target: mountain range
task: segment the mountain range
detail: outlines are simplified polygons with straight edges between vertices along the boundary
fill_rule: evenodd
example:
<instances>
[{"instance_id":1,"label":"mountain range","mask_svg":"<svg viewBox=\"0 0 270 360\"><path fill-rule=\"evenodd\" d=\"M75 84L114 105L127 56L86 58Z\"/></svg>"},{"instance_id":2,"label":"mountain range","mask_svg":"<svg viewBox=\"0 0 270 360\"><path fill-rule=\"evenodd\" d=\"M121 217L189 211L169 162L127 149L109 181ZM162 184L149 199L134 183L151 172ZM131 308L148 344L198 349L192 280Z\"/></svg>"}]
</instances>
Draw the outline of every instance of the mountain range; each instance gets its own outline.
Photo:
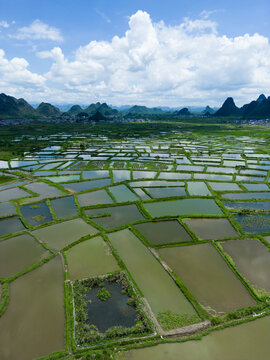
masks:
<instances>
[{"instance_id":1,"label":"mountain range","mask_svg":"<svg viewBox=\"0 0 270 360\"><path fill-rule=\"evenodd\" d=\"M127 118L131 118L153 116L165 116L180 117L200 115L218 117L233 117L245 119L263 119L270 118L270 98L262 94L255 100L241 107L237 107L232 97L228 97L223 104L217 111L207 105L204 109L200 108L201 112L196 112L190 107L185 107L179 110L172 110L168 111L166 107L162 108L160 107L148 108L150 107L136 105L132 106L123 106L122 112L104 103L97 102L83 108L79 105L72 105L67 111L63 112L57 107L49 103L42 102L35 108L21 98L19 99L2 93L0 96L0 119L37 119L41 118L45 119L66 117L76 117L94 119L112 118L117 116Z\"/></svg>"}]
</instances>

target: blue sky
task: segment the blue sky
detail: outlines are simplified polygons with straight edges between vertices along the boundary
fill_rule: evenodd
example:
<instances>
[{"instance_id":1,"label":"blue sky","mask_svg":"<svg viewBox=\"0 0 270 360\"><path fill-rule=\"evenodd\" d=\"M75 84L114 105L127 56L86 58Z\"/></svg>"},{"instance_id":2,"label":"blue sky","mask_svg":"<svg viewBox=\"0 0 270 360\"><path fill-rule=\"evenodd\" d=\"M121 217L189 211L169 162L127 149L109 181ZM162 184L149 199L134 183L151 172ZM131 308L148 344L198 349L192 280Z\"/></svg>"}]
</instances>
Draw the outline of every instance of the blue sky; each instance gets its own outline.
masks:
<instances>
[{"instance_id":1,"label":"blue sky","mask_svg":"<svg viewBox=\"0 0 270 360\"><path fill-rule=\"evenodd\" d=\"M83 104L99 100L119 105L124 104L137 103L151 106L160 105L177 106L206 104L219 105L226 96L233 95L240 104L252 99L262 92L267 92L270 85L269 63L270 13L270 2L266 0L212 1L167 0L162 2L154 0L134 1L116 0L0 0L0 91L17 97L21 96L32 102L45 101L56 103L75 102Z\"/></svg>"}]
</instances>

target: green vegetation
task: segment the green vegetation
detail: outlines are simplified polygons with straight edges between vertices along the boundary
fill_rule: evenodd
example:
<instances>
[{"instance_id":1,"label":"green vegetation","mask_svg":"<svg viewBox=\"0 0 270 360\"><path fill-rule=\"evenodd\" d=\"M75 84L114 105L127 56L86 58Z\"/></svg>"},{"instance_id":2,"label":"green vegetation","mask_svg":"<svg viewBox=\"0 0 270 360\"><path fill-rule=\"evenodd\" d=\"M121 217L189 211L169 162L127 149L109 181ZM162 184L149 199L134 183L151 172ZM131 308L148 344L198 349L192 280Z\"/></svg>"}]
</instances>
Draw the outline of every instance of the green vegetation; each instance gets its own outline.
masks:
<instances>
[{"instance_id":1,"label":"green vegetation","mask_svg":"<svg viewBox=\"0 0 270 360\"><path fill-rule=\"evenodd\" d=\"M160 324L164 330L169 330L173 329L190 325L196 323L200 322L200 318L195 314L191 315L189 314L176 314L169 310L168 310L164 312L160 312L157 318Z\"/></svg>"},{"instance_id":2,"label":"green vegetation","mask_svg":"<svg viewBox=\"0 0 270 360\"><path fill-rule=\"evenodd\" d=\"M96 295L99 300L104 301L108 300L111 296L111 295L110 291L106 289L103 287L98 291L97 295Z\"/></svg>"},{"instance_id":3,"label":"green vegetation","mask_svg":"<svg viewBox=\"0 0 270 360\"><path fill-rule=\"evenodd\" d=\"M222 247L223 243L231 241L239 242L243 239L254 238L269 252L269 223L270 215L269 200L252 198L249 203L257 204L259 208L243 208L247 201L243 199L243 207L233 208L226 207L228 193L236 196L229 201L239 204L238 194L250 196L250 192L265 194L269 193L270 127L240 123L240 118L224 117L197 117L176 116L169 119L157 111L151 121L114 123L110 122L92 124L83 122L67 123L34 122L0 128L0 160L8 160L0 177L0 182L7 190L0 190L0 230L7 226L4 221L17 215L26 228L10 234L8 229L1 238L1 242L8 242L12 237L26 233L33 237L46 249L43 257L9 277L0 277L0 325L13 298L12 286L24 276L41 268L50 260L60 254L62 261L64 287L65 331L65 349L45 356L41 360L109 359L122 350L161 343L199 339L210 332L246 322L269 315L270 295L264 288L258 288L242 271ZM176 253L201 246L200 244L216 248L217 258L237 281L243 292L252 298L254 306L240 305L233 311L217 312L207 304L200 303L198 295L161 253L169 248L179 263ZM101 331L87 314L92 305L113 306L115 291L107 284L122 285L118 292L128 310L137 312L132 326L113 326ZM97 251L96 237L104 238L99 245L102 253L115 258L121 271L115 271L117 267L102 271L91 260L91 265L96 272L90 274L88 269L72 279L72 266L69 256L69 249L76 251L88 243ZM163 311L152 311L161 299L162 293L152 299L149 290L154 283L159 290L162 282L159 276L150 276L149 259L160 267L173 284L176 292L194 312L189 315L187 310L180 314L170 307L171 295L164 303ZM174 239L169 229L165 230L160 242L151 242L149 234L141 234L137 228L148 222L161 223L167 220L179 222L191 240L185 242L180 235ZM21 211L21 205L27 203L31 209L37 209L41 201L47 203L53 221L38 225L28 224ZM119 243L128 244L127 237L120 238L121 231L133 233L140 248L148 255L148 262L131 271L131 263L140 257L133 251L121 253ZM237 232L229 234L216 225L213 234L202 236L190 225L203 219L211 227L224 221L233 226ZM52 200L68 196L75 199L72 205L77 210L64 220L54 209ZM168 337L180 328L195 324L189 328L197 330L202 322L209 323L209 329L184 337ZM112 190L125 188L133 196L121 198L110 195L110 205L96 196L101 191L110 194ZM169 191L176 188L186 190L179 196L172 196L159 200L150 195L157 191ZM200 205L210 201L218 212L201 214ZM70 179L73 175L81 189L72 188L68 181L61 184L49 180ZM53 189L52 193L38 193L41 184L46 183ZM224 291L223 298L235 295L226 290L226 281L220 281L220 290ZM40 108L46 116L55 110L48 104L43 104ZM144 289L137 277L140 270L141 277L150 280ZM144 119L150 116L147 109L133 109L131 113L140 110ZM89 261L86 250L74 260ZM21 190L27 190L30 196L14 200L14 194L25 195ZM159 205L162 215L146 210ZM35 184L35 192L29 190L25 181ZM92 200L91 204L78 201L89 196ZM39 215L32 218L38 222L47 219L43 216ZM205 266L197 271L197 281L205 270ZM244 226L238 221L237 216L245 217ZM92 107L88 115L95 115L96 108ZM83 226L87 226L87 230L77 237ZM82 109L75 106L74 112L83 113ZM68 202L63 202L62 208L70 206ZM106 312L100 316L106 321ZM192 206L179 206L187 202ZM175 204L172 212L167 209ZM201 194L198 189L207 190ZM101 255L101 263L106 258ZM83 279L94 275L98 277Z\"/></svg>"}]
</instances>

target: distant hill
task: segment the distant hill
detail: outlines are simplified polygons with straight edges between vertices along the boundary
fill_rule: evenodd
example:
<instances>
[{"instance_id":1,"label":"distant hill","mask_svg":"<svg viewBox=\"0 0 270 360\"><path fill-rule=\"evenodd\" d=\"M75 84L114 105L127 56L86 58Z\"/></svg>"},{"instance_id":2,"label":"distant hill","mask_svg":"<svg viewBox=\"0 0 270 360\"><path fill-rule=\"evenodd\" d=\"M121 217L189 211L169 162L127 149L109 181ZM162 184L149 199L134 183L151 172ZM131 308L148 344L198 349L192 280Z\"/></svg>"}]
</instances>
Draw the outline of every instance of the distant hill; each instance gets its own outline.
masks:
<instances>
[{"instance_id":1,"label":"distant hill","mask_svg":"<svg viewBox=\"0 0 270 360\"><path fill-rule=\"evenodd\" d=\"M38 115L35 109L23 99L22 98L18 99L14 98L3 93L1 94L0 95L0 119L19 118L17 119L28 118L36 118Z\"/></svg>"},{"instance_id":2,"label":"distant hill","mask_svg":"<svg viewBox=\"0 0 270 360\"><path fill-rule=\"evenodd\" d=\"M96 104L92 104L87 107L84 111L88 113L90 116L94 115L97 111L101 113L104 116L108 116L117 115L119 110L113 109L110 107L105 103L103 103L97 102Z\"/></svg>"},{"instance_id":3,"label":"distant hill","mask_svg":"<svg viewBox=\"0 0 270 360\"><path fill-rule=\"evenodd\" d=\"M233 98L230 97L226 99L222 106L214 115L217 116L233 116L240 117L246 119L263 119L270 118L270 97L266 98L265 94L261 94L257 99L249 103L244 105L239 109L235 104Z\"/></svg>"},{"instance_id":4,"label":"distant hill","mask_svg":"<svg viewBox=\"0 0 270 360\"><path fill-rule=\"evenodd\" d=\"M266 98L265 94L261 94L256 101L253 101L248 104L245 105L241 108L242 112L243 118L248 119L270 118L270 97Z\"/></svg>"},{"instance_id":5,"label":"distant hill","mask_svg":"<svg viewBox=\"0 0 270 360\"><path fill-rule=\"evenodd\" d=\"M61 111L56 107L48 103L46 103L42 102L37 108L36 111L39 115L47 117L56 117L61 115Z\"/></svg>"},{"instance_id":6,"label":"distant hill","mask_svg":"<svg viewBox=\"0 0 270 360\"><path fill-rule=\"evenodd\" d=\"M180 116L187 116L191 115L191 114L188 109L189 108L185 107L181 109L180 110L175 112L175 115Z\"/></svg>"},{"instance_id":7,"label":"distant hill","mask_svg":"<svg viewBox=\"0 0 270 360\"><path fill-rule=\"evenodd\" d=\"M230 116L241 116L241 110L236 106L234 101L232 97L228 97L225 101L220 109L216 111L214 115L217 116L223 117Z\"/></svg>"},{"instance_id":8,"label":"distant hill","mask_svg":"<svg viewBox=\"0 0 270 360\"><path fill-rule=\"evenodd\" d=\"M106 117L99 111L98 110L95 114L89 117L89 120L95 121L106 120Z\"/></svg>"},{"instance_id":9,"label":"distant hill","mask_svg":"<svg viewBox=\"0 0 270 360\"><path fill-rule=\"evenodd\" d=\"M207 115L211 115L215 113L215 110L209 106L207 105L203 111L202 110L202 114Z\"/></svg>"},{"instance_id":10,"label":"distant hill","mask_svg":"<svg viewBox=\"0 0 270 360\"><path fill-rule=\"evenodd\" d=\"M67 114L72 115L77 115L82 112L83 112L83 110L80 105L73 105L67 112Z\"/></svg>"},{"instance_id":11,"label":"distant hill","mask_svg":"<svg viewBox=\"0 0 270 360\"><path fill-rule=\"evenodd\" d=\"M161 109L156 107L154 108L149 108L145 106L134 105L129 109L127 110L126 114L129 115L159 115L166 114L164 113L166 112Z\"/></svg>"}]
</instances>

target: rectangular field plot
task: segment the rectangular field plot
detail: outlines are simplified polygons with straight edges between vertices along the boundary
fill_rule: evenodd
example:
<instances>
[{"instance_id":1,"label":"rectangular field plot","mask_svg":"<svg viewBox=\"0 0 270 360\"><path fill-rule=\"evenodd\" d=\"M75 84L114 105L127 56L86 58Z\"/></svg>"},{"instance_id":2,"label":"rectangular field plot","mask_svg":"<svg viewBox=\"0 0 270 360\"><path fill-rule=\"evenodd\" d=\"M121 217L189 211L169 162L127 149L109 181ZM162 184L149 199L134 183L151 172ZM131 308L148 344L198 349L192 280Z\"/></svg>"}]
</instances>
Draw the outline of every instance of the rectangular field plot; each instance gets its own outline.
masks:
<instances>
[{"instance_id":1,"label":"rectangular field plot","mask_svg":"<svg viewBox=\"0 0 270 360\"><path fill-rule=\"evenodd\" d=\"M139 199L136 194L133 193L129 188L124 185L117 185L119 186L110 187L109 190L115 198L118 203L125 202L138 201Z\"/></svg>"},{"instance_id":2,"label":"rectangular field plot","mask_svg":"<svg viewBox=\"0 0 270 360\"><path fill-rule=\"evenodd\" d=\"M210 313L221 312L226 312L235 310L239 308L256 305L255 301L251 296L248 291L240 281L230 269L226 263L210 243L195 245L159 249L158 252L171 268L180 278L195 297Z\"/></svg>"},{"instance_id":3,"label":"rectangular field plot","mask_svg":"<svg viewBox=\"0 0 270 360\"><path fill-rule=\"evenodd\" d=\"M33 231L33 234L37 236L41 240L46 243L49 247L56 250L60 250L70 244L78 240L82 237L86 235L95 235L98 231L97 229L83 221L81 218L74 219L49 226Z\"/></svg>"},{"instance_id":4,"label":"rectangular field plot","mask_svg":"<svg viewBox=\"0 0 270 360\"><path fill-rule=\"evenodd\" d=\"M270 209L270 201L257 201L255 202L229 202L223 203L224 206L229 209L241 209L260 210L265 210L269 211Z\"/></svg>"},{"instance_id":5,"label":"rectangular field plot","mask_svg":"<svg viewBox=\"0 0 270 360\"><path fill-rule=\"evenodd\" d=\"M129 205L125 205L112 207L108 207L96 209L91 209L85 210L85 215L89 217L94 219L92 220L99 225L107 229L110 229L145 219L134 203Z\"/></svg>"},{"instance_id":6,"label":"rectangular field plot","mask_svg":"<svg viewBox=\"0 0 270 360\"><path fill-rule=\"evenodd\" d=\"M43 258L50 255L50 252L48 251L31 236L28 234L24 234L14 237L10 238L6 240L0 241L0 277L8 277L12 276L34 264L38 262Z\"/></svg>"},{"instance_id":7,"label":"rectangular field plot","mask_svg":"<svg viewBox=\"0 0 270 360\"><path fill-rule=\"evenodd\" d=\"M241 190L239 186L237 184L233 183L225 183L219 182L221 183L215 182L208 182L208 183L213 190L216 191L239 191Z\"/></svg>"},{"instance_id":8,"label":"rectangular field plot","mask_svg":"<svg viewBox=\"0 0 270 360\"><path fill-rule=\"evenodd\" d=\"M233 260L236 266L239 271L249 282L253 287L262 291L267 291L270 295L270 284L269 280L270 274L270 253L266 246L259 241L254 239L245 239L243 240L234 240L223 242L221 244L223 248L230 256Z\"/></svg>"},{"instance_id":9,"label":"rectangular field plot","mask_svg":"<svg viewBox=\"0 0 270 360\"><path fill-rule=\"evenodd\" d=\"M10 200L33 196L33 195L19 188L14 188L10 189L4 190L0 192L0 202L8 201Z\"/></svg>"},{"instance_id":10,"label":"rectangular field plot","mask_svg":"<svg viewBox=\"0 0 270 360\"><path fill-rule=\"evenodd\" d=\"M160 245L168 243L176 243L181 242L194 241L182 225L181 226L177 220L170 220L168 221L163 221L147 222L138 224L133 226L149 241L150 245Z\"/></svg>"},{"instance_id":11,"label":"rectangular field plot","mask_svg":"<svg viewBox=\"0 0 270 360\"><path fill-rule=\"evenodd\" d=\"M270 191L268 192L254 192L230 193L222 194L223 198L234 200L235 199L243 200L258 199L270 199Z\"/></svg>"},{"instance_id":12,"label":"rectangular field plot","mask_svg":"<svg viewBox=\"0 0 270 360\"><path fill-rule=\"evenodd\" d=\"M20 231L25 230L25 228L19 217L8 217L10 218L1 219L0 222L0 237L3 236L7 235L11 233L15 233Z\"/></svg>"},{"instance_id":13,"label":"rectangular field plot","mask_svg":"<svg viewBox=\"0 0 270 360\"><path fill-rule=\"evenodd\" d=\"M258 214L254 214L250 215L234 215L234 217L239 224L243 231L251 233L265 233L270 232L270 215Z\"/></svg>"},{"instance_id":14,"label":"rectangular field plot","mask_svg":"<svg viewBox=\"0 0 270 360\"><path fill-rule=\"evenodd\" d=\"M160 187L162 188L155 187L157 188L145 188L145 189L153 198L157 198L176 197L184 197L187 195L184 187L174 187L166 188Z\"/></svg>"},{"instance_id":15,"label":"rectangular field plot","mask_svg":"<svg viewBox=\"0 0 270 360\"><path fill-rule=\"evenodd\" d=\"M195 219L185 219L183 220L187 225L190 229L193 232L197 235L199 239L203 240L208 239L212 239L227 238L240 236L238 234L227 219L215 219L197 218Z\"/></svg>"},{"instance_id":16,"label":"rectangular field plot","mask_svg":"<svg viewBox=\"0 0 270 360\"><path fill-rule=\"evenodd\" d=\"M187 182L187 187L188 191L191 196L211 196L211 193L204 182L196 181L198 182L193 181L195 182Z\"/></svg>"},{"instance_id":17,"label":"rectangular field plot","mask_svg":"<svg viewBox=\"0 0 270 360\"><path fill-rule=\"evenodd\" d=\"M58 198L60 199L51 200L51 203L54 211L56 215L59 219L64 219L70 217L77 216L78 214L77 208L74 200L73 196L68 196L70 197Z\"/></svg>"},{"instance_id":18,"label":"rectangular field plot","mask_svg":"<svg viewBox=\"0 0 270 360\"><path fill-rule=\"evenodd\" d=\"M184 199L182 200L177 200L148 203L143 204L144 207L149 213L152 217L177 216L180 215L200 215L198 214L207 215L222 215L222 211L215 202L214 200L208 199Z\"/></svg>"},{"instance_id":19,"label":"rectangular field plot","mask_svg":"<svg viewBox=\"0 0 270 360\"><path fill-rule=\"evenodd\" d=\"M110 249L104 240L99 235L76 245L70 249L66 252L68 263L70 276L71 280L93 277L93 276L102 275L119 269L119 268L115 259L111 253Z\"/></svg>"},{"instance_id":20,"label":"rectangular field plot","mask_svg":"<svg viewBox=\"0 0 270 360\"><path fill-rule=\"evenodd\" d=\"M170 310L175 313L182 314L188 314L192 315L196 312L169 275L151 253L131 231L126 229L108 235L110 240L118 253L123 260L132 276L150 305L155 315L158 316L159 312L163 312Z\"/></svg>"},{"instance_id":21,"label":"rectangular field plot","mask_svg":"<svg viewBox=\"0 0 270 360\"><path fill-rule=\"evenodd\" d=\"M0 203L0 217L2 217L10 215L14 215L16 214L16 210L15 206L12 203L8 202L2 202L4 203Z\"/></svg>"},{"instance_id":22,"label":"rectangular field plot","mask_svg":"<svg viewBox=\"0 0 270 360\"><path fill-rule=\"evenodd\" d=\"M47 355L54 351L64 350L65 346L64 290L63 285L64 279L62 266L60 257L56 257L47 263L36 269L17 279L10 284L10 300L7 309L0 318L0 356L1 360L28 360Z\"/></svg>"},{"instance_id":23,"label":"rectangular field plot","mask_svg":"<svg viewBox=\"0 0 270 360\"><path fill-rule=\"evenodd\" d=\"M90 206L102 204L112 204L113 202L112 198L109 195L105 189L103 189L101 190L93 191L88 193L84 193L77 196L78 201L81 207L82 206Z\"/></svg>"},{"instance_id":24,"label":"rectangular field plot","mask_svg":"<svg viewBox=\"0 0 270 360\"><path fill-rule=\"evenodd\" d=\"M130 350L129 352L117 353L116 360L187 360L264 360L268 358L270 350L270 344L269 340L270 332L270 316L237 326L231 327L214 332L210 336L205 336L199 341L189 341L178 343L170 343Z\"/></svg>"},{"instance_id":25,"label":"rectangular field plot","mask_svg":"<svg viewBox=\"0 0 270 360\"><path fill-rule=\"evenodd\" d=\"M61 185L67 189L68 189L72 190L76 192L80 192L92 189L106 186L111 184L111 180L109 179L99 179L97 180L93 180L81 182L77 182L64 184Z\"/></svg>"}]
</instances>

